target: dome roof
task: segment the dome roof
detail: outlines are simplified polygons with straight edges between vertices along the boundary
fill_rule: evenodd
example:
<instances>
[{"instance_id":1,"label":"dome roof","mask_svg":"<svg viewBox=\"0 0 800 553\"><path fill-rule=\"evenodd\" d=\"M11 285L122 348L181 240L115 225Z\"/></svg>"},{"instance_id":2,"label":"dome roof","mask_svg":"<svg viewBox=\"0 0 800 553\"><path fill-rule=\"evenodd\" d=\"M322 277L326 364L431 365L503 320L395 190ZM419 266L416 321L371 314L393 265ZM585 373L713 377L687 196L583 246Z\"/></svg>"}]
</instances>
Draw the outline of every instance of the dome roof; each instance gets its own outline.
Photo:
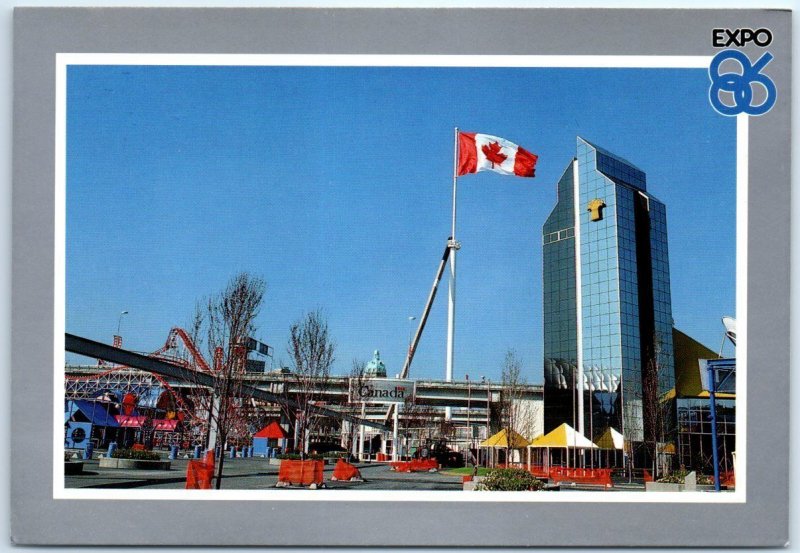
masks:
<instances>
[{"instance_id":1,"label":"dome roof","mask_svg":"<svg viewBox=\"0 0 800 553\"><path fill-rule=\"evenodd\" d=\"M386 368L385 364L381 361L380 356L380 352L375 349L373 359L367 363L365 370L365 376L370 377L386 377Z\"/></svg>"}]
</instances>

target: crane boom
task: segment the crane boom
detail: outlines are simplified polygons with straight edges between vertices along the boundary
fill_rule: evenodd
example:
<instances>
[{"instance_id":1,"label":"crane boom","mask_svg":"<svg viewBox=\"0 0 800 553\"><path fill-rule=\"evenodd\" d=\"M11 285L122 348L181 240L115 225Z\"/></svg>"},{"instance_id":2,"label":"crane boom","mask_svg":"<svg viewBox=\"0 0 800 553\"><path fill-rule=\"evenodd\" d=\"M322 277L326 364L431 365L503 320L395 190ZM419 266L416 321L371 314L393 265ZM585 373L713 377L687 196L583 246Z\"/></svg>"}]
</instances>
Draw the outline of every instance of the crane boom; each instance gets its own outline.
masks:
<instances>
[{"instance_id":1,"label":"crane boom","mask_svg":"<svg viewBox=\"0 0 800 553\"><path fill-rule=\"evenodd\" d=\"M407 378L414 355L431 310L432 305L434 300L448 260L451 250L460 248L460 244L449 237L439 265L417 329L408 350L407 356L400 374L400 378ZM385 421L391 416L394 406L390 406L387 411Z\"/></svg>"},{"instance_id":2,"label":"crane boom","mask_svg":"<svg viewBox=\"0 0 800 553\"><path fill-rule=\"evenodd\" d=\"M454 246L449 238L445 248L432 285L428 298L417 329L408 350L406 359L399 378L406 378L423 331L430 313L431 308L434 300L451 250Z\"/></svg>"}]
</instances>

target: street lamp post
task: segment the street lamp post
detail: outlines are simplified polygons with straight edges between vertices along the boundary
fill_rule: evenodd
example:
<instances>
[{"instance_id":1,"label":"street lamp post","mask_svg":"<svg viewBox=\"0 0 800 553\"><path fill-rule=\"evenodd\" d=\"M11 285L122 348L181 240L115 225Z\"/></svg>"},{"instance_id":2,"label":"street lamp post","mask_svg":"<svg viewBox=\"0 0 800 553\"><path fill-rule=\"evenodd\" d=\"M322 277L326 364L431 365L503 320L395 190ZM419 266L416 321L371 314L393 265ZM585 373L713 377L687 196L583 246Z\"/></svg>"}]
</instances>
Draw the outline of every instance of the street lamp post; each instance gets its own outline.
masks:
<instances>
[{"instance_id":1,"label":"street lamp post","mask_svg":"<svg viewBox=\"0 0 800 553\"><path fill-rule=\"evenodd\" d=\"M413 332L413 326L412 321L416 320L416 316L408 316L409 327L408 348L410 352L410 349L412 344Z\"/></svg>"},{"instance_id":2,"label":"street lamp post","mask_svg":"<svg viewBox=\"0 0 800 553\"><path fill-rule=\"evenodd\" d=\"M127 310L123 310L125 311L120 312L118 320L118 326L116 335L120 337L121 320L123 316L123 315L127 315L129 313Z\"/></svg>"},{"instance_id":3,"label":"street lamp post","mask_svg":"<svg viewBox=\"0 0 800 553\"><path fill-rule=\"evenodd\" d=\"M113 346L117 348L122 348L122 339L120 334L121 322L123 315L127 315L129 311L125 310L120 313L118 319L118 324L117 331L113 338Z\"/></svg>"}]
</instances>

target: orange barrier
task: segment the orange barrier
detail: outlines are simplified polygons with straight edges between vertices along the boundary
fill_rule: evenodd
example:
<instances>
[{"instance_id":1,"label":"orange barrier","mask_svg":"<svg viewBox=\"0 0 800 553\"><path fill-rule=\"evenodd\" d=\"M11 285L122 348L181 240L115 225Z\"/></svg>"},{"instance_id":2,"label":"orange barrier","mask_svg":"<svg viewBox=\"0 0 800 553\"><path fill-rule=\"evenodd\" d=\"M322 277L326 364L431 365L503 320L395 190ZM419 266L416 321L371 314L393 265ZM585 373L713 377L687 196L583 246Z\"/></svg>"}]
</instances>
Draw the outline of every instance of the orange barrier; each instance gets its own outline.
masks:
<instances>
[{"instance_id":1,"label":"orange barrier","mask_svg":"<svg viewBox=\"0 0 800 553\"><path fill-rule=\"evenodd\" d=\"M308 485L314 484L321 485L323 482L323 462L318 460L304 460L306 461L285 459L281 461L279 470L278 481L289 484Z\"/></svg>"},{"instance_id":2,"label":"orange barrier","mask_svg":"<svg viewBox=\"0 0 800 553\"><path fill-rule=\"evenodd\" d=\"M387 455L382 453L377 453L376 456L376 461L379 462L383 462L387 461Z\"/></svg>"},{"instance_id":3,"label":"orange barrier","mask_svg":"<svg viewBox=\"0 0 800 553\"><path fill-rule=\"evenodd\" d=\"M653 477L648 470L644 469L643 470L643 481L646 482L652 482L654 481Z\"/></svg>"},{"instance_id":4,"label":"orange barrier","mask_svg":"<svg viewBox=\"0 0 800 553\"><path fill-rule=\"evenodd\" d=\"M532 475L538 478L549 478L549 470L545 466L541 465L530 465L529 471Z\"/></svg>"},{"instance_id":5,"label":"orange barrier","mask_svg":"<svg viewBox=\"0 0 800 553\"><path fill-rule=\"evenodd\" d=\"M413 459L410 463L410 467L411 471L426 471L439 468L438 462L434 459Z\"/></svg>"},{"instance_id":6,"label":"orange barrier","mask_svg":"<svg viewBox=\"0 0 800 553\"><path fill-rule=\"evenodd\" d=\"M390 463L391 468L398 472L412 472L427 471L439 468L438 463L435 459L414 459L407 462L394 462Z\"/></svg>"},{"instance_id":7,"label":"orange barrier","mask_svg":"<svg viewBox=\"0 0 800 553\"><path fill-rule=\"evenodd\" d=\"M735 471L728 471L720 473L720 484L730 487L735 487Z\"/></svg>"},{"instance_id":8,"label":"orange barrier","mask_svg":"<svg viewBox=\"0 0 800 553\"><path fill-rule=\"evenodd\" d=\"M333 479L343 481L347 481L353 478L362 479L359 470L353 465L341 459L339 459L334 468L333 475Z\"/></svg>"},{"instance_id":9,"label":"orange barrier","mask_svg":"<svg viewBox=\"0 0 800 553\"><path fill-rule=\"evenodd\" d=\"M214 474L214 459L213 452L209 451L204 460L190 460L187 466L187 476L185 489L211 489L211 485Z\"/></svg>"},{"instance_id":10,"label":"orange barrier","mask_svg":"<svg viewBox=\"0 0 800 553\"><path fill-rule=\"evenodd\" d=\"M569 482L593 484L604 485L608 487L612 487L611 473L612 469L595 469L577 468L551 467L549 474L549 478L553 479L556 483L561 482Z\"/></svg>"}]
</instances>

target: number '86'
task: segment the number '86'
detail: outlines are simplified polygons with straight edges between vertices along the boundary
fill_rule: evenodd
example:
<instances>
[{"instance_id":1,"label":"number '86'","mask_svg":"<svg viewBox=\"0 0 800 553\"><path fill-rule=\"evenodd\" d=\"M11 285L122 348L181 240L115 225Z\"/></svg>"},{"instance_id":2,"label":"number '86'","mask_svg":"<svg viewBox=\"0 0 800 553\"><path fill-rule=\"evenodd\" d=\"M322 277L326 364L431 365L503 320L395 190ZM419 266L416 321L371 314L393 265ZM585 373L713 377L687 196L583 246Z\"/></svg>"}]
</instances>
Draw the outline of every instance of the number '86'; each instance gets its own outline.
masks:
<instances>
[{"instance_id":1,"label":"number '86'","mask_svg":"<svg viewBox=\"0 0 800 553\"><path fill-rule=\"evenodd\" d=\"M751 63L749 58L742 52L735 50L724 50L714 57L709 67L709 75L711 82L709 93L709 99L715 110L724 115L732 116L744 113L755 116L767 113L773 106L776 100L777 92L774 82L761 72L774 57L766 51L755 63ZM730 72L720 73L720 67L726 60L735 60L741 67L742 73ZM766 94L764 100L759 104L753 104L754 86L763 88ZM724 104L721 97L722 92L730 93L733 99L733 105Z\"/></svg>"}]
</instances>

